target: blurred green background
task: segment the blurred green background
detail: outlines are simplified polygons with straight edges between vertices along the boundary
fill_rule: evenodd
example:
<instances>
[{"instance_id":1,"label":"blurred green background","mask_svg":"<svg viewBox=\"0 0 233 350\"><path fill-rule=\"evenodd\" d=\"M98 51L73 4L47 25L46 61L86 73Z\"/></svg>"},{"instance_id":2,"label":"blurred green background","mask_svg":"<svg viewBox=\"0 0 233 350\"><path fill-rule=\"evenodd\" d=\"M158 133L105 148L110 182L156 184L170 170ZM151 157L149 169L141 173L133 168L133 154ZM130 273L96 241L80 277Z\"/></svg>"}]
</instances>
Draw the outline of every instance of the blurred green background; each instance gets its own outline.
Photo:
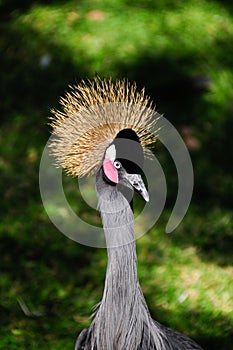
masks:
<instances>
[{"instance_id":1,"label":"blurred green background","mask_svg":"<svg viewBox=\"0 0 233 350\"><path fill-rule=\"evenodd\" d=\"M84 78L100 77L127 78L131 81L136 81L139 88L144 87L156 104L158 112L163 114L181 133L191 154L195 175L195 185L192 203L182 223L171 235L165 234L165 227L174 203L177 186L176 172L171 159L158 141L155 150L168 180L168 197L165 210L153 229L137 241L140 281L152 315L155 319L192 337L206 349L232 349L233 327L233 278L232 255L233 238L232 207L233 181L232 177L233 83L233 1L175 0L157 1L153 0L33 1L0 1L0 67L1 71L0 168L1 201L0 242L0 286L1 290L0 309L0 349L72 349L77 335L90 321L91 308L101 299L106 267L106 251L83 246L70 240L59 232L48 219L40 198L38 179L40 157L51 130L47 125L50 109L58 106L59 96L63 95L69 84L77 83ZM83 210L87 218L90 214L80 203L73 179L65 178L68 198L76 210Z\"/></svg>"}]
</instances>

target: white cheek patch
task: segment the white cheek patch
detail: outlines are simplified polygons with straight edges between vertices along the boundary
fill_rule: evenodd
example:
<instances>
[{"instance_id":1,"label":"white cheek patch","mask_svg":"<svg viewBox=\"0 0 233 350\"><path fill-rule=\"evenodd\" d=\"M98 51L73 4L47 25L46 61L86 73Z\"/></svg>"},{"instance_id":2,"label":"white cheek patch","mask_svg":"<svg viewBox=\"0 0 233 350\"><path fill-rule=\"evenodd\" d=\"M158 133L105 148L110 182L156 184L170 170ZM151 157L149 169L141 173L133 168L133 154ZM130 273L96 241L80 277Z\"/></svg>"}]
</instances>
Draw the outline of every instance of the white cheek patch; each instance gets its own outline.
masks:
<instances>
[{"instance_id":1,"label":"white cheek patch","mask_svg":"<svg viewBox=\"0 0 233 350\"><path fill-rule=\"evenodd\" d=\"M108 147L105 153L105 158L103 162L103 169L106 176L110 181L114 183L118 183L118 173L116 168L114 167L113 162L115 161L116 157L116 148L114 144L112 144L112 145Z\"/></svg>"},{"instance_id":2,"label":"white cheek patch","mask_svg":"<svg viewBox=\"0 0 233 350\"><path fill-rule=\"evenodd\" d=\"M113 162L116 158L116 149L114 144L113 144L107 148L105 155L105 159L108 159L112 161Z\"/></svg>"}]
</instances>

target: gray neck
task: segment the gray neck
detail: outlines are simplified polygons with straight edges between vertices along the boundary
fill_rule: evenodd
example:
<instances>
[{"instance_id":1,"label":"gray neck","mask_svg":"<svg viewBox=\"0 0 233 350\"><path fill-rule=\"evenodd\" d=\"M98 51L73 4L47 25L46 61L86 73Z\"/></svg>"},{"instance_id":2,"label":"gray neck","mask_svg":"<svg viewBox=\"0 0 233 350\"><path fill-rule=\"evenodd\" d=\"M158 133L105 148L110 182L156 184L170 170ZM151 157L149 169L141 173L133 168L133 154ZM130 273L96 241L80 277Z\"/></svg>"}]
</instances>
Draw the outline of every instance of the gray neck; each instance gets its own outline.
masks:
<instances>
[{"instance_id":1,"label":"gray neck","mask_svg":"<svg viewBox=\"0 0 233 350\"><path fill-rule=\"evenodd\" d=\"M102 213L102 220L104 227L105 236L107 245L108 261L103 299L105 302L109 302L109 305L114 306L112 311L119 315L119 309L124 315L129 312L128 308L130 308L130 302L134 303L137 296L139 284L137 274L137 266L136 249L134 233L134 223L132 211L128 203L118 191L117 195L117 199L125 203L125 208L118 212L117 215L109 213ZM112 217L112 214L115 218L115 223ZM112 227L108 227L111 221Z\"/></svg>"},{"instance_id":2,"label":"gray neck","mask_svg":"<svg viewBox=\"0 0 233 350\"><path fill-rule=\"evenodd\" d=\"M99 196L99 207L101 214L105 235L108 255L108 264L102 301L98 310L95 321L99 331L97 329L97 342L100 349L112 349L120 348L119 344L125 345L121 348L133 349L135 339L140 336L140 332L136 333L136 329L141 328L140 321L138 317L139 297L139 286L137 274L135 241L134 234L134 220L133 213L125 197L113 186L108 186L103 194ZM133 329L133 334L125 331L129 329L131 321L136 322L137 327ZM114 338L115 344L111 344ZM138 338L137 342L141 341Z\"/></svg>"},{"instance_id":3,"label":"gray neck","mask_svg":"<svg viewBox=\"0 0 233 350\"><path fill-rule=\"evenodd\" d=\"M108 254L108 263L103 297L93 322L94 332L94 341L97 345L97 349L106 349L110 350L117 349L121 349L134 350L138 348L142 338L143 330L145 326L149 329L149 325L152 321L139 284L137 274L136 252L134 232L134 218L133 213L128 202L115 186L107 185L103 183L103 179L97 177L97 181L96 185L99 199L99 208L101 212L102 221L104 229Z\"/></svg>"},{"instance_id":4,"label":"gray neck","mask_svg":"<svg viewBox=\"0 0 233 350\"><path fill-rule=\"evenodd\" d=\"M109 298L111 294L114 295L114 303L117 307L125 301L130 299L125 299L130 295L135 294L138 288L138 282L136 260L136 249L134 233L134 215L128 202L122 194L122 193L118 191L116 186L107 185L103 182L101 188L97 181L97 187L99 202L98 206L101 213L107 248L108 258L108 265L106 275L106 279L103 300ZM121 300L118 305L118 292L119 292Z\"/></svg>"}]
</instances>

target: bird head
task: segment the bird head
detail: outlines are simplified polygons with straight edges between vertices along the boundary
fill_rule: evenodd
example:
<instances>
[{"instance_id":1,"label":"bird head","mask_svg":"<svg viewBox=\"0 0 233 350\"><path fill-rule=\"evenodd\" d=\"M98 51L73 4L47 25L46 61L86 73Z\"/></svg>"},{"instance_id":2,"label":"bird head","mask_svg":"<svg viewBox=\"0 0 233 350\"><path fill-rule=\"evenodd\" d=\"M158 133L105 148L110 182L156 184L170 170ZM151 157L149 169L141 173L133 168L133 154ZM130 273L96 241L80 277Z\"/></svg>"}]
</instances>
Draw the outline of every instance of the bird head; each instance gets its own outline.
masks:
<instances>
[{"instance_id":1,"label":"bird head","mask_svg":"<svg viewBox=\"0 0 233 350\"><path fill-rule=\"evenodd\" d=\"M143 157L143 152L137 136L131 129L126 129L122 130L110 146L106 150L102 164L103 174L105 181L111 185L116 186L121 190L127 198L127 189L134 189L147 203L149 200L149 195L141 175L141 168ZM133 136L134 140L125 138L128 135ZM130 150L130 154L127 154L129 150ZM130 200L133 198L129 198Z\"/></svg>"},{"instance_id":2,"label":"bird head","mask_svg":"<svg viewBox=\"0 0 233 350\"><path fill-rule=\"evenodd\" d=\"M155 126L160 115L152 108L152 103L145 93L144 89L138 92L135 83L131 84L124 80L114 82L110 80L96 78L92 81L82 81L79 85L72 87L65 97L61 98L61 103L63 110L53 110L51 125L53 129L53 137L50 143L50 152L55 158L57 167L63 167L68 174L80 177L93 174L101 168L106 180L109 184L117 186L123 185L129 188L134 189L148 202L149 196L141 176L143 167L144 155L148 154L148 149L156 140L157 130Z\"/></svg>"}]
</instances>

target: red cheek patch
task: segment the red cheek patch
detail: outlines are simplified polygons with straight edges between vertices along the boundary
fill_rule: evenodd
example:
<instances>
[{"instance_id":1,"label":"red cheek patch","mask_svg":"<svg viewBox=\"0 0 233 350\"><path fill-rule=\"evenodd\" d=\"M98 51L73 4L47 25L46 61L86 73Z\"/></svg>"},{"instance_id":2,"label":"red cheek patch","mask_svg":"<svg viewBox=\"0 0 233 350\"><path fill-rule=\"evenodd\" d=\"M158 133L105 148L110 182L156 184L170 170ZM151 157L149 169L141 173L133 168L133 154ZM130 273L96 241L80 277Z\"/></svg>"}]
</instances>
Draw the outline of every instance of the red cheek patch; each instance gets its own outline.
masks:
<instances>
[{"instance_id":1,"label":"red cheek patch","mask_svg":"<svg viewBox=\"0 0 233 350\"><path fill-rule=\"evenodd\" d=\"M107 159L105 159L103 163L103 169L105 174L108 179L114 183L118 183L118 173L116 169L113 165L111 160Z\"/></svg>"}]
</instances>

